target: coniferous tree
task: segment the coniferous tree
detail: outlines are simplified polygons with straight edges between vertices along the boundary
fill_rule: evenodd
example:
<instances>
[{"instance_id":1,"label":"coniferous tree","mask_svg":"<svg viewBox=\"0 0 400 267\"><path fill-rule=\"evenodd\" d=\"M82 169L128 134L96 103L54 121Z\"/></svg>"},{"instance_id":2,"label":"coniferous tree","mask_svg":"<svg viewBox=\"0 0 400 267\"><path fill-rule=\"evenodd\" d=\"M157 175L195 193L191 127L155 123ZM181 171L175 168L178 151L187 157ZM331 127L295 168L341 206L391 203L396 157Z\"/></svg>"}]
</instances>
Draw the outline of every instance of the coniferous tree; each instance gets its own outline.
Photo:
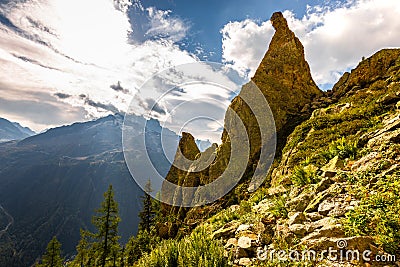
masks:
<instances>
[{"instance_id":1,"label":"coniferous tree","mask_svg":"<svg viewBox=\"0 0 400 267\"><path fill-rule=\"evenodd\" d=\"M125 246L122 247L122 248L120 260L120 267L125 267Z\"/></svg>"},{"instance_id":2,"label":"coniferous tree","mask_svg":"<svg viewBox=\"0 0 400 267\"><path fill-rule=\"evenodd\" d=\"M87 231L81 230L81 238L76 248L77 252L77 254L74 261L76 264L76 265L81 267L88 266L89 257L91 252L91 248L88 238L89 233Z\"/></svg>"},{"instance_id":3,"label":"coniferous tree","mask_svg":"<svg viewBox=\"0 0 400 267\"><path fill-rule=\"evenodd\" d=\"M138 233L134 236L131 237L126 245L124 252L127 266L133 266L136 261L145 253L148 253L152 248L159 241L159 237L156 235L154 226L157 220L157 216L159 211L160 202L152 198L150 194L152 190L150 179L146 184L144 190L145 194L142 198L143 209L139 214L140 219Z\"/></svg>"},{"instance_id":4,"label":"coniferous tree","mask_svg":"<svg viewBox=\"0 0 400 267\"><path fill-rule=\"evenodd\" d=\"M63 265L63 259L61 256L61 243L57 240L58 239L54 236L48 244L46 250L46 251L42 257L42 263L37 266L39 267L62 267Z\"/></svg>"},{"instance_id":5,"label":"coniferous tree","mask_svg":"<svg viewBox=\"0 0 400 267\"><path fill-rule=\"evenodd\" d=\"M139 225L139 230L146 230L149 234L151 230L151 227L154 223L154 218L156 214L156 212L154 208L154 203L153 199L150 194L152 190L150 179L146 184L144 189L145 193L143 197L142 196L143 209L139 214L140 220L141 218Z\"/></svg>"},{"instance_id":6,"label":"coniferous tree","mask_svg":"<svg viewBox=\"0 0 400 267\"><path fill-rule=\"evenodd\" d=\"M120 251L120 247L118 241L120 237L118 235L118 226L120 219L118 212L118 205L114 198L114 194L113 189L111 184L108 189L104 195L104 200L101 205L101 208L97 210L97 214L92 219L93 225L97 228L98 232L90 235L94 241L93 245L93 249L95 253L97 265L105 267L107 260L110 259L114 260L116 256L117 258L116 251Z\"/></svg>"}]
</instances>

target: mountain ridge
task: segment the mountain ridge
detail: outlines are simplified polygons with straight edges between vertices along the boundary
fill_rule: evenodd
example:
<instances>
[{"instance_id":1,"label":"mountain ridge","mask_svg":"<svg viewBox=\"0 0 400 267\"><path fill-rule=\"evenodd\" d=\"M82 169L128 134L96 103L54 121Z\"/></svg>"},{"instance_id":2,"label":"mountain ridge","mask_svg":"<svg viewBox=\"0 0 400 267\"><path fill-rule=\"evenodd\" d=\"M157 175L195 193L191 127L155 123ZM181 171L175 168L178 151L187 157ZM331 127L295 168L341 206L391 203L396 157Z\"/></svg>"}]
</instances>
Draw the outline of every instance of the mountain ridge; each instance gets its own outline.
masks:
<instances>
[{"instance_id":1,"label":"mountain ridge","mask_svg":"<svg viewBox=\"0 0 400 267\"><path fill-rule=\"evenodd\" d=\"M12 122L6 119L2 118L0 118L0 142L4 142L7 141L24 139L25 138L36 134L35 132L26 127L21 126L20 124L16 122Z\"/></svg>"}]
</instances>

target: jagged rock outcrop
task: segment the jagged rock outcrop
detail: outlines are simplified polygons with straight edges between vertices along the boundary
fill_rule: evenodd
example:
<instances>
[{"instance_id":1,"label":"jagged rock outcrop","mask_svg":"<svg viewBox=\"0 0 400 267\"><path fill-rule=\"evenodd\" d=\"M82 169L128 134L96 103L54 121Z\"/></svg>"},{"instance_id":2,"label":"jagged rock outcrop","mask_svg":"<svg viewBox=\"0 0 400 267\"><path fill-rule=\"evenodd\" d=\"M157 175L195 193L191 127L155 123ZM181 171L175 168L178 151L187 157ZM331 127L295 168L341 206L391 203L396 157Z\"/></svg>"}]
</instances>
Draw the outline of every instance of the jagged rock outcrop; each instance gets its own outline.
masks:
<instances>
[{"instance_id":1,"label":"jagged rock outcrop","mask_svg":"<svg viewBox=\"0 0 400 267\"><path fill-rule=\"evenodd\" d=\"M190 166L185 166L188 171L179 170L175 167L171 168L166 180L178 185L188 185L193 186L206 184L216 180L226 169L231 159L232 144L244 144L248 138L250 148L248 159L243 159L248 162L241 181L246 182L254 173L263 149L273 158L272 149L261 142L262 136L258 119L264 121L264 133L268 127L271 133L266 138L269 144L275 144L275 134L271 129L276 127L278 143L278 155L287 137L296 125L310 116L311 109L304 109L305 104L310 106L313 101L322 95L312 78L309 66L305 59L303 46L299 40L289 28L286 20L281 13L277 12L272 15L271 22L276 31L272 39L268 50L264 57L251 82L243 86L239 95L234 98L226 114L225 119L224 131L222 135L222 144L218 147L214 147L206 153L214 153L214 158L209 167L196 173L202 163L198 160ZM274 118L256 118L255 114L267 108L263 102L252 101L256 96L259 89L268 102ZM194 158L197 151L193 142L186 143L187 137L183 136L179 147L184 150L175 158L181 160L180 155L185 155L186 151L196 151L187 158ZM178 208L167 208L165 204L164 213L173 212L183 220L188 209ZM202 214L198 208L191 210L188 217L195 219L197 214ZM182 197L180 192L170 192L169 197L178 199ZM239 127L242 122L246 131ZM195 191L192 197L199 198ZM210 156L204 156L205 160L209 160ZM265 177L266 173L260 174ZM262 164L267 165L264 161Z\"/></svg>"},{"instance_id":2,"label":"jagged rock outcrop","mask_svg":"<svg viewBox=\"0 0 400 267\"><path fill-rule=\"evenodd\" d=\"M173 164L170 169L166 177L166 180L176 185L181 186L190 186L194 187L199 185L200 181L198 177L191 176L190 179L186 179L188 174L191 173L185 170L189 170L190 166L200 152L196 144L193 136L189 133L183 132L177 150L174 160ZM168 186L164 185L162 192L163 208L163 212L165 215L169 213L178 214L180 209L179 205L175 206L166 204L164 203L180 203L182 200L182 193L179 189L175 190L171 190Z\"/></svg>"},{"instance_id":3,"label":"jagged rock outcrop","mask_svg":"<svg viewBox=\"0 0 400 267\"><path fill-rule=\"evenodd\" d=\"M346 95L351 94L360 89L364 88L368 88L370 85L379 80L384 80L390 77L390 68L396 66L396 61L398 64L400 53L400 49L383 49L370 57L361 61L356 68L351 71L351 73L345 73L332 89L332 98L337 99Z\"/></svg>"},{"instance_id":4,"label":"jagged rock outcrop","mask_svg":"<svg viewBox=\"0 0 400 267\"><path fill-rule=\"evenodd\" d=\"M276 31L272 39L268 50L265 55L252 80L263 92L268 101L274 115L275 123L279 138L283 141L291 131L293 126L298 124L299 120L309 115L306 110L304 115L301 112L305 105L312 103L317 98L323 95L313 80L311 75L309 66L305 59L303 46L299 40L289 28L287 22L281 13L277 12L272 15L271 20L273 26Z\"/></svg>"}]
</instances>

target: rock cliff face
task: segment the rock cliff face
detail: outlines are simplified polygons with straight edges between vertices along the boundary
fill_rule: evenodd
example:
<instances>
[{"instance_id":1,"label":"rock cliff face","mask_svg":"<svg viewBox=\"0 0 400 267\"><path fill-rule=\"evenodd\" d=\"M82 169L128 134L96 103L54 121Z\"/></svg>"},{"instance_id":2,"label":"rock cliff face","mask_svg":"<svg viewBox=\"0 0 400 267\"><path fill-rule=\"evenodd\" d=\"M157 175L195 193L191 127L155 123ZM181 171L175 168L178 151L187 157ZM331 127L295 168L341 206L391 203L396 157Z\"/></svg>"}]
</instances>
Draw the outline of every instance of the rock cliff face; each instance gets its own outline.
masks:
<instances>
[{"instance_id":1,"label":"rock cliff face","mask_svg":"<svg viewBox=\"0 0 400 267\"><path fill-rule=\"evenodd\" d=\"M312 102L322 94L311 77L309 65L305 60L303 47L299 40L289 28L287 22L280 12L272 14L271 21L276 31L265 56L251 81L242 87L240 94L234 98L225 116L225 127L222 137L222 144L218 147L214 145L208 151L201 153L195 147L193 137L189 138L185 133L178 148L182 153L177 153L176 162L182 161L182 154L189 159L203 157L205 161L211 158L204 153L215 154L209 167L196 173L203 161L198 159L192 166L185 166L188 171L182 171L173 166L165 179L177 185L184 185L197 186L206 184L216 180L227 168L231 155L231 144L235 142L242 143L248 137L250 149L247 166L241 181L246 183L248 178L252 176L259 160L260 153L263 148L261 137L260 126L255 115L256 110L267 109L261 104L257 104L250 107L245 100L256 97L256 90L259 90L269 103L274 119L270 118L257 118L265 121L268 128L276 127L278 145L277 154L279 155L287 136L292 132L293 128L311 114L311 109L304 109L305 105L311 106ZM179 215L181 219L185 218L188 209L178 208L171 208L164 204L163 213L172 212ZM181 192L163 192L169 198L181 199ZM244 125L246 132L239 130L237 116ZM195 213L199 213L199 209L192 209L189 217L193 218ZM272 133L268 138L276 138ZM193 197L197 194L193 191Z\"/></svg>"},{"instance_id":2,"label":"rock cliff face","mask_svg":"<svg viewBox=\"0 0 400 267\"><path fill-rule=\"evenodd\" d=\"M299 40L289 28L287 22L280 12L273 14L271 18L272 25L276 31L272 39L268 50L256 72L252 80L260 88L267 99L273 112L278 136L283 142L294 126L300 120L308 117L307 110L302 111L305 105L312 103L317 98L323 94L318 88L312 78L309 66L305 59L303 46Z\"/></svg>"}]
</instances>

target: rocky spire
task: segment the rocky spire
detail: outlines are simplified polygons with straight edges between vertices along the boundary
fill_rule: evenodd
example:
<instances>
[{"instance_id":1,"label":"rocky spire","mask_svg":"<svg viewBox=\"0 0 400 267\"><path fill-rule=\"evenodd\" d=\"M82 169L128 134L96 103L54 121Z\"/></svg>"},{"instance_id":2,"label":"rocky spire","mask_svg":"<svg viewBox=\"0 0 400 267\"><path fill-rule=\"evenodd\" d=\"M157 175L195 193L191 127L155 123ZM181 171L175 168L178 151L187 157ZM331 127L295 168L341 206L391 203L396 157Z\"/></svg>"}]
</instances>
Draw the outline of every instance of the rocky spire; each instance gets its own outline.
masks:
<instances>
[{"instance_id":1,"label":"rocky spire","mask_svg":"<svg viewBox=\"0 0 400 267\"><path fill-rule=\"evenodd\" d=\"M170 169L166 177L166 180L176 185L181 186L187 186L188 182L186 177L189 173L185 170L189 170L191 163L195 160L197 155L201 153L197 146L194 138L190 133L182 132L182 136L180 140L174 160L173 164ZM164 201L171 203L177 202L179 203L182 197L180 190L176 191L177 190L171 188L164 184L162 190L162 197ZM164 213L173 211L172 212L176 214L180 207L174 207L166 204L162 204ZM191 186L198 186L198 181L194 181L190 178Z\"/></svg>"},{"instance_id":2,"label":"rocky spire","mask_svg":"<svg viewBox=\"0 0 400 267\"><path fill-rule=\"evenodd\" d=\"M252 79L261 90L267 99L275 117L275 122L278 133L278 138L287 136L287 131L291 132L293 121L296 125L299 117L306 117L310 114L302 114L301 111L305 105L310 103L317 97L323 95L312 78L309 66L305 59L304 48L300 41L289 28L286 20L283 16L281 12L277 12L272 15L271 20L272 25L276 31L270 43L269 48L255 74Z\"/></svg>"}]
</instances>

